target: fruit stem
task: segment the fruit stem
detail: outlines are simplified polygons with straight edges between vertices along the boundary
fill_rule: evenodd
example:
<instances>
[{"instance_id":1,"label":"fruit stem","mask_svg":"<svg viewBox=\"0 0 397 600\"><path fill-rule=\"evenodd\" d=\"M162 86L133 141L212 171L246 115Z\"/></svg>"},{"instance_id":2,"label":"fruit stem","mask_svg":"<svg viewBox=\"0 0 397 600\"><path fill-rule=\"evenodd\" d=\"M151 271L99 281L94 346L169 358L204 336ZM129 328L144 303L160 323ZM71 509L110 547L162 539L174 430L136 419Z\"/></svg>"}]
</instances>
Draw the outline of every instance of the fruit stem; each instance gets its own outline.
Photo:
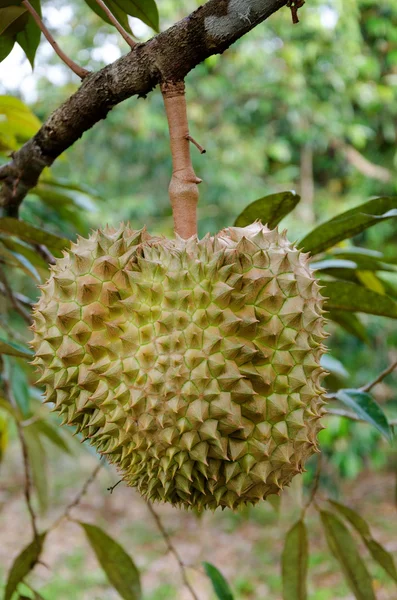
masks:
<instances>
[{"instance_id":1,"label":"fruit stem","mask_svg":"<svg viewBox=\"0 0 397 600\"><path fill-rule=\"evenodd\" d=\"M162 84L161 89L168 121L173 168L172 178L169 187L169 193L173 214L175 233L185 239L197 235L197 206L199 194L198 185L202 180L196 176L192 165L190 151L190 141L185 92L185 85L183 81L176 82L166 82Z\"/></svg>"}]
</instances>

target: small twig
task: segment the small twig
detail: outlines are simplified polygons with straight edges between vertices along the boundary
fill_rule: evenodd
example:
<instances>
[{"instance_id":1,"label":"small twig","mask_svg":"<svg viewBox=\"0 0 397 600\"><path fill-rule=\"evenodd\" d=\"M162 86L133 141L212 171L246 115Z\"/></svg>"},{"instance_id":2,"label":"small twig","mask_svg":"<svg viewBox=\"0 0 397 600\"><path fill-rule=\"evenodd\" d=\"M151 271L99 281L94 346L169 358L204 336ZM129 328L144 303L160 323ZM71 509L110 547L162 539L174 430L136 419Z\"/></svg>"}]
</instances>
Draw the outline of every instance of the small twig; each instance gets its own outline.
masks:
<instances>
[{"instance_id":1,"label":"small twig","mask_svg":"<svg viewBox=\"0 0 397 600\"><path fill-rule=\"evenodd\" d=\"M308 509L315 499L318 489L320 480L322 465L322 454L319 454L318 456L315 476L313 486L309 497L301 512L301 518L303 519Z\"/></svg>"},{"instance_id":2,"label":"small twig","mask_svg":"<svg viewBox=\"0 0 397 600\"><path fill-rule=\"evenodd\" d=\"M304 5L305 4L305 0L288 0L287 5L290 8L292 16L292 20L293 24L295 24L299 23L298 13L298 9Z\"/></svg>"},{"instance_id":3,"label":"small twig","mask_svg":"<svg viewBox=\"0 0 397 600\"><path fill-rule=\"evenodd\" d=\"M24 295L13 291L13 295L16 300L30 309L34 303L31 299ZM4 285L0 282L0 292L2 295L6 295L6 290Z\"/></svg>"},{"instance_id":4,"label":"small twig","mask_svg":"<svg viewBox=\"0 0 397 600\"><path fill-rule=\"evenodd\" d=\"M37 252L41 258L43 258L48 264L53 265L56 263L55 257L52 254L47 248L46 246L39 244L35 244L34 247Z\"/></svg>"},{"instance_id":5,"label":"small twig","mask_svg":"<svg viewBox=\"0 0 397 600\"><path fill-rule=\"evenodd\" d=\"M360 390L364 392L368 392L379 383L388 375L392 373L397 367L397 360L392 363L383 371L378 375L378 377L371 382L361 387Z\"/></svg>"},{"instance_id":6,"label":"small twig","mask_svg":"<svg viewBox=\"0 0 397 600\"><path fill-rule=\"evenodd\" d=\"M34 539L34 541L37 541L39 536L37 525L37 518L33 507L31 495L32 482L30 469L28 447L25 439L23 430L19 421L15 419L17 431L21 446L23 460L24 474L24 494L27 508L29 513ZM12 408L18 411L18 407L13 394L8 377L3 377L3 386L5 395Z\"/></svg>"},{"instance_id":7,"label":"small twig","mask_svg":"<svg viewBox=\"0 0 397 600\"><path fill-rule=\"evenodd\" d=\"M201 146L190 134L186 136L187 141L188 140L195 145L202 155L206 153L206 149L202 146Z\"/></svg>"},{"instance_id":8,"label":"small twig","mask_svg":"<svg viewBox=\"0 0 397 600\"><path fill-rule=\"evenodd\" d=\"M119 32L123 38L131 48L134 48L136 45L135 41L133 40L124 28L119 22L110 10L102 0L95 0L98 5L104 11L107 16L109 20L115 27Z\"/></svg>"},{"instance_id":9,"label":"small twig","mask_svg":"<svg viewBox=\"0 0 397 600\"><path fill-rule=\"evenodd\" d=\"M82 79L89 75L89 71L79 66L62 51L53 37L43 22L40 16L33 7L28 0L23 0L22 3L31 15L40 29L59 57L76 75Z\"/></svg>"},{"instance_id":10,"label":"small twig","mask_svg":"<svg viewBox=\"0 0 397 600\"><path fill-rule=\"evenodd\" d=\"M159 516L150 502L146 501L148 508L151 513L162 536L169 551L169 552L173 554L179 566L184 584L191 594L194 600L199 600L187 577L186 570L187 567L182 560L179 554L174 546L170 537L163 525Z\"/></svg>"},{"instance_id":11,"label":"small twig","mask_svg":"<svg viewBox=\"0 0 397 600\"><path fill-rule=\"evenodd\" d=\"M27 324L31 325L32 321L32 318L29 312L27 312L14 294L9 284L5 274L2 268L0 266L0 280L2 284L2 288L10 301L11 304L17 313L24 319Z\"/></svg>"},{"instance_id":12,"label":"small twig","mask_svg":"<svg viewBox=\"0 0 397 600\"><path fill-rule=\"evenodd\" d=\"M29 458L27 445L24 436L22 428L16 420L18 435L20 440L23 458L24 470L25 477L24 478L24 492L26 503L30 517L33 534L36 541L38 537L38 532L36 520L36 515L32 504L31 493L31 487L32 485L30 471Z\"/></svg>"},{"instance_id":13,"label":"small twig","mask_svg":"<svg viewBox=\"0 0 397 600\"><path fill-rule=\"evenodd\" d=\"M349 411L347 411L343 409L339 409L335 408L337 409L328 409L326 412L325 416L330 415L344 417L354 421L361 422L365 422L363 418L362 420L358 415ZM397 424L397 419L390 419L392 420L388 420L389 425L392 426L396 426Z\"/></svg>"},{"instance_id":14,"label":"small twig","mask_svg":"<svg viewBox=\"0 0 397 600\"><path fill-rule=\"evenodd\" d=\"M112 486L108 487L107 490L108 492L109 490L110 494L112 494L114 490L118 485L123 481L125 480L121 479Z\"/></svg>"},{"instance_id":15,"label":"small twig","mask_svg":"<svg viewBox=\"0 0 397 600\"><path fill-rule=\"evenodd\" d=\"M366 177L372 178L380 181L384 183L388 183L393 180L393 175L392 171L380 165L372 163L352 146L336 140L330 143L335 149L342 152L350 164L362 174Z\"/></svg>"},{"instance_id":16,"label":"small twig","mask_svg":"<svg viewBox=\"0 0 397 600\"><path fill-rule=\"evenodd\" d=\"M97 465L85 482L80 491L76 496L72 502L68 504L63 513L53 524L48 530L52 530L59 526L62 521L70 518L70 513L74 508L78 506L81 501L83 497L87 492L90 485L93 483L102 467L104 458L102 457Z\"/></svg>"},{"instance_id":17,"label":"small twig","mask_svg":"<svg viewBox=\"0 0 397 600\"><path fill-rule=\"evenodd\" d=\"M28 427L35 423L43 420L43 418L39 416L35 415L37 416L33 416L28 419L24 420L20 422L21 427Z\"/></svg>"}]
</instances>

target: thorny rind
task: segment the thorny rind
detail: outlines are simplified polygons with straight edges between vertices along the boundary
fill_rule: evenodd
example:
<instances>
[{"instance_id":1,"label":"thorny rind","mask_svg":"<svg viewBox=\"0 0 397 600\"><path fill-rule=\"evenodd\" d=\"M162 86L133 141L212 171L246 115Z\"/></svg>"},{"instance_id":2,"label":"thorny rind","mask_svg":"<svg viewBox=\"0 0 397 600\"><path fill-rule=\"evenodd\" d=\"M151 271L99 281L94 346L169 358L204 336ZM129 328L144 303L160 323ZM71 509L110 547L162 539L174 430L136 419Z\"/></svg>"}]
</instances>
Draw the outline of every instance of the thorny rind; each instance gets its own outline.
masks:
<instances>
[{"instance_id":1,"label":"thorny rind","mask_svg":"<svg viewBox=\"0 0 397 600\"><path fill-rule=\"evenodd\" d=\"M47 385L46 400L55 404L55 409L119 469L128 485L135 486L147 499L166 501L179 506L214 509L218 506L234 508L279 492L302 469L307 457L318 450L316 435L323 428L319 421L323 411L323 390L319 381L325 373L319 362L324 349L324 321L320 289L309 268L307 256L292 246L282 234L256 223L246 228L229 228L212 237L169 240L150 236L145 230L135 231L125 227L96 232L88 239L80 238L56 265L35 309L35 363L43 374L38 383Z\"/></svg>"}]
</instances>

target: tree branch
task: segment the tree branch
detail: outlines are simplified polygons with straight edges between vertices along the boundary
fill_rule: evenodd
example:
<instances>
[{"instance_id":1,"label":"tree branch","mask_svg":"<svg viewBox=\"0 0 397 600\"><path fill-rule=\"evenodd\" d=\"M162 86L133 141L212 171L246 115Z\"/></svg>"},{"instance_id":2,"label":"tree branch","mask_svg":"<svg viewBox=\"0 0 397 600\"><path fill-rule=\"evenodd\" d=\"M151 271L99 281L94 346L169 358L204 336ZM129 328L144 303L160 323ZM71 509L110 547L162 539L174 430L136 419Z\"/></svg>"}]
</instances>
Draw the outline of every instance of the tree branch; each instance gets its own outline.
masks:
<instances>
[{"instance_id":1,"label":"tree branch","mask_svg":"<svg viewBox=\"0 0 397 600\"><path fill-rule=\"evenodd\" d=\"M308 499L301 512L301 518L303 519L305 516L307 511L311 505L315 500L316 495L318 490L320 481L322 466L323 455L320 453L317 458L317 463L315 475L313 485Z\"/></svg>"},{"instance_id":2,"label":"tree branch","mask_svg":"<svg viewBox=\"0 0 397 600\"><path fill-rule=\"evenodd\" d=\"M144 44L137 44L132 51L101 70L86 77L78 91L51 115L36 135L12 156L12 161L0 168L0 181L2 188L0 195L0 205L7 216L17 217L19 206L30 189L35 186L44 168L51 165L58 156L77 141L82 134L107 115L114 106L132 96L144 97L160 83L182 81L191 70L211 55L222 53L233 43L286 4L287 0L210 0L190 15Z\"/></svg>"},{"instance_id":3,"label":"tree branch","mask_svg":"<svg viewBox=\"0 0 397 600\"><path fill-rule=\"evenodd\" d=\"M397 360L393 362L372 381L365 385L361 387L361 391L368 392L379 383L387 376L393 372L397 367Z\"/></svg>"},{"instance_id":4,"label":"tree branch","mask_svg":"<svg viewBox=\"0 0 397 600\"><path fill-rule=\"evenodd\" d=\"M31 310L34 303L35 302L26 296L17 292L13 292L13 295L16 300L20 303L25 306L30 310ZM0 294L5 295L7 295L7 291L3 283L0 282Z\"/></svg>"},{"instance_id":5,"label":"tree branch","mask_svg":"<svg viewBox=\"0 0 397 600\"><path fill-rule=\"evenodd\" d=\"M32 485L28 446L27 445L22 426L17 417L15 421L17 432L21 446L23 460L24 474L24 494L27 508L29 513L33 535L34 541L38 541L37 517L33 506L31 494ZM3 387L5 396L12 407L17 411L19 411L12 391L10 382L7 376L3 376Z\"/></svg>"},{"instance_id":6,"label":"tree branch","mask_svg":"<svg viewBox=\"0 0 397 600\"><path fill-rule=\"evenodd\" d=\"M186 572L186 566L182 560L179 554L174 546L170 537L163 525L161 520L155 509L150 501L146 501L148 508L151 513L162 536L169 552L173 554L179 566L184 584L191 594L194 600L199 600L187 577Z\"/></svg>"},{"instance_id":7,"label":"tree branch","mask_svg":"<svg viewBox=\"0 0 397 600\"><path fill-rule=\"evenodd\" d=\"M59 526L62 521L66 519L70 519L70 512L79 505L82 499L87 492L89 487L95 480L103 465L103 456L97 464L94 469L84 483L81 489L76 496L72 502L68 504L61 516L55 521L49 529L51 531Z\"/></svg>"},{"instance_id":8,"label":"tree branch","mask_svg":"<svg viewBox=\"0 0 397 600\"><path fill-rule=\"evenodd\" d=\"M335 148L341 151L344 155L348 162L362 174L367 177L380 181L384 183L389 183L392 179L392 172L383 166L372 163L353 147L353 146L335 141L333 144Z\"/></svg>"},{"instance_id":9,"label":"tree branch","mask_svg":"<svg viewBox=\"0 0 397 600\"><path fill-rule=\"evenodd\" d=\"M25 321L28 325L32 325L32 318L31 313L26 310L18 297L18 295L13 292L9 284L5 274L2 268L0 266L0 293L4 293L4 294L9 300L12 306L15 310Z\"/></svg>"}]
</instances>

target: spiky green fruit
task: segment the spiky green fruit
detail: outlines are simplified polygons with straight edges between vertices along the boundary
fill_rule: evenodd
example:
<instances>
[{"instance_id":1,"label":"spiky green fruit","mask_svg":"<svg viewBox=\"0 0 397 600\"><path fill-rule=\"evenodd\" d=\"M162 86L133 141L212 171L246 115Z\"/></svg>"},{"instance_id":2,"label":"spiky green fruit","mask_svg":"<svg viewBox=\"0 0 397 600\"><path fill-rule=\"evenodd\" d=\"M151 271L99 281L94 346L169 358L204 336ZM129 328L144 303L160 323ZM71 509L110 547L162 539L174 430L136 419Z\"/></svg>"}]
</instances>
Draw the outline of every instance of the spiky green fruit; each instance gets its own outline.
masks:
<instances>
[{"instance_id":1,"label":"spiky green fruit","mask_svg":"<svg viewBox=\"0 0 397 600\"><path fill-rule=\"evenodd\" d=\"M46 385L46 398L64 418L65 423L76 426L95 448L119 468L125 481L150 499L195 508L238 507L276 493L302 471L305 460L317 449L316 437L319 430L323 403L320 379L324 372L319 363L324 347L322 297L308 264L308 257L288 242L286 236L257 223L245 228L230 228L200 241L151 237L146 231L133 231L127 227L96 232L88 239L81 239L57 262L34 310L34 337L35 361L42 373L41 383Z\"/></svg>"}]
</instances>

